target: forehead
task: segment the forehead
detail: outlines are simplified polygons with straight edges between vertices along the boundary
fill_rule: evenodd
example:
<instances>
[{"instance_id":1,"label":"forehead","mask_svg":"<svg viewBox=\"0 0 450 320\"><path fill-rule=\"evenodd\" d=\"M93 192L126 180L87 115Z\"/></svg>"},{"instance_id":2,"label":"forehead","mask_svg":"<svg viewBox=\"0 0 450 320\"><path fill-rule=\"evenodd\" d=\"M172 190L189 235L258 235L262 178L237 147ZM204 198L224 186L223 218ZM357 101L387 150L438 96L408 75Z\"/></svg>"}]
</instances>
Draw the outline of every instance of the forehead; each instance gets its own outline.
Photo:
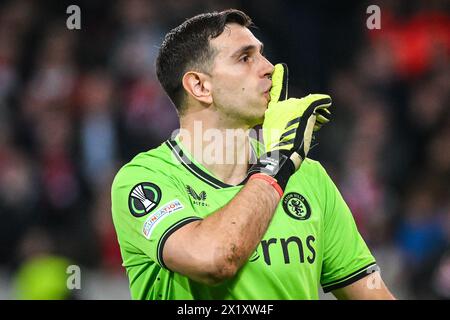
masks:
<instances>
[{"instance_id":1,"label":"forehead","mask_svg":"<svg viewBox=\"0 0 450 320\"><path fill-rule=\"evenodd\" d=\"M217 37L211 40L211 45L218 50L218 56L228 56L233 54L237 50L243 46L249 45L253 45L259 47L261 43L253 34L249 29L240 25L235 23L231 23L226 25L224 31Z\"/></svg>"}]
</instances>

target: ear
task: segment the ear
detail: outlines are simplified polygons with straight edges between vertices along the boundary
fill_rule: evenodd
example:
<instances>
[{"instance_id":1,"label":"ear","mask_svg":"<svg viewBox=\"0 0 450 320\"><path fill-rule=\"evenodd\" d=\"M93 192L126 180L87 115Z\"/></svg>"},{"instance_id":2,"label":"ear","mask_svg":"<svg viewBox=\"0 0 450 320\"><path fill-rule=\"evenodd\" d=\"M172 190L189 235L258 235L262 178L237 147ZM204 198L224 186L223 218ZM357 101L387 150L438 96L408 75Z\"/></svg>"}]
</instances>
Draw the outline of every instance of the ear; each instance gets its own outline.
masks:
<instances>
[{"instance_id":1,"label":"ear","mask_svg":"<svg viewBox=\"0 0 450 320\"><path fill-rule=\"evenodd\" d=\"M211 82L208 75L199 72L189 71L184 74L182 81L183 86L186 91L190 95L195 99L201 102L209 105L213 103L211 87Z\"/></svg>"}]
</instances>

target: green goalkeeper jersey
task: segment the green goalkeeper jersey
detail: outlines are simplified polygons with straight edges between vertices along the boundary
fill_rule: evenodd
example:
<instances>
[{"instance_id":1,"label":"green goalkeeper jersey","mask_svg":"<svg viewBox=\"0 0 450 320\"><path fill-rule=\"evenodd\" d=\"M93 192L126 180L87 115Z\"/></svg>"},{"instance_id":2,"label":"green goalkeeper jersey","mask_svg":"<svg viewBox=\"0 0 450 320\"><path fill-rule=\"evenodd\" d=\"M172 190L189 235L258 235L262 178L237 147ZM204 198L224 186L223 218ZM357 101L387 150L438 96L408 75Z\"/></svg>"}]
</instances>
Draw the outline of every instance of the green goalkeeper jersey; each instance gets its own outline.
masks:
<instances>
[{"instance_id":1,"label":"green goalkeeper jersey","mask_svg":"<svg viewBox=\"0 0 450 320\"><path fill-rule=\"evenodd\" d=\"M191 222L205 218L227 204L243 186L228 185L219 180L183 150L181 143L176 139L167 141L157 148L137 155L117 173L112 186L112 215L125 268L129 279L132 299L318 299L320 286L327 292L347 285L365 276L375 268L375 260L358 231L350 211L336 187L319 162L307 158L299 170L290 178L284 194L277 207L270 225L255 251L234 278L226 281L217 286L209 286L192 280L167 268L162 255L164 244L173 232Z\"/></svg>"}]
</instances>

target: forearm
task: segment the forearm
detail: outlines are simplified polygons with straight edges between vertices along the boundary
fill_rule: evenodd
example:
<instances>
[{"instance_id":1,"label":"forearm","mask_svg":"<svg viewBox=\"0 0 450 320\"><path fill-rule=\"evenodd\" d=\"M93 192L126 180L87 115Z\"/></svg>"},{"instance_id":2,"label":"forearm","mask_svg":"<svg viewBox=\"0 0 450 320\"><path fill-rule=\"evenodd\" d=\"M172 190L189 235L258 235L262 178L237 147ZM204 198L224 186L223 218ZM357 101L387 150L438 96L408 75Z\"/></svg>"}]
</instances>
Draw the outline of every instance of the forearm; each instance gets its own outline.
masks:
<instances>
[{"instance_id":1,"label":"forearm","mask_svg":"<svg viewBox=\"0 0 450 320\"><path fill-rule=\"evenodd\" d=\"M267 229L279 201L279 194L268 182L258 179L254 179L249 181L235 197L225 206L204 219L187 224L169 237L164 247L163 255L166 266L171 270L185 275L197 281L209 284L215 284L232 277L247 260L257 246Z\"/></svg>"},{"instance_id":2,"label":"forearm","mask_svg":"<svg viewBox=\"0 0 450 320\"><path fill-rule=\"evenodd\" d=\"M255 249L265 233L272 218L279 201L279 195L272 186L265 181L258 179L254 179L249 181L243 189L228 204L218 211L204 219L199 225L197 231L204 237L199 244L205 244L205 248L214 252L214 260L222 263L225 268L230 268L231 272L237 270L244 264Z\"/></svg>"}]
</instances>

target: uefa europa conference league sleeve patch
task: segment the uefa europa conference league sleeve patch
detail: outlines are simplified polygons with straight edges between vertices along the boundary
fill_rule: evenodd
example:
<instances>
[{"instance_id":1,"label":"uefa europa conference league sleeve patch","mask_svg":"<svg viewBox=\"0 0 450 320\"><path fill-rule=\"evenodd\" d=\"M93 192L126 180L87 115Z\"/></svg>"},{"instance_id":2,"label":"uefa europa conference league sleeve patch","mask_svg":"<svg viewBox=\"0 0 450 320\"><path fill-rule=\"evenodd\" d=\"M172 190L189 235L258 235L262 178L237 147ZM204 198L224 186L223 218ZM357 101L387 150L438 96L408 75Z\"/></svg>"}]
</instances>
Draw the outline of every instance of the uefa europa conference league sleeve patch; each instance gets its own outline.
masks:
<instances>
[{"instance_id":1,"label":"uefa europa conference league sleeve patch","mask_svg":"<svg viewBox=\"0 0 450 320\"><path fill-rule=\"evenodd\" d=\"M140 217L144 216L149 213L158 206L161 199L161 191L159 187L155 184L147 182L142 182L133 187L129 195L128 201L129 209L132 215L136 217Z\"/></svg>"},{"instance_id":2,"label":"uefa europa conference league sleeve patch","mask_svg":"<svg viewBox=\"0 0 450 320\"><path fill-rule=\"evenodd\" d=\"M151 235L151 233L154 227L170 214L179 210L183 209L184 207L181 202L177 199L174 199L174 200L164 205L160 208L154 213L149 216L144 223L142 232L147 239L149 239Z\"/></svg>"}]
</instances>

